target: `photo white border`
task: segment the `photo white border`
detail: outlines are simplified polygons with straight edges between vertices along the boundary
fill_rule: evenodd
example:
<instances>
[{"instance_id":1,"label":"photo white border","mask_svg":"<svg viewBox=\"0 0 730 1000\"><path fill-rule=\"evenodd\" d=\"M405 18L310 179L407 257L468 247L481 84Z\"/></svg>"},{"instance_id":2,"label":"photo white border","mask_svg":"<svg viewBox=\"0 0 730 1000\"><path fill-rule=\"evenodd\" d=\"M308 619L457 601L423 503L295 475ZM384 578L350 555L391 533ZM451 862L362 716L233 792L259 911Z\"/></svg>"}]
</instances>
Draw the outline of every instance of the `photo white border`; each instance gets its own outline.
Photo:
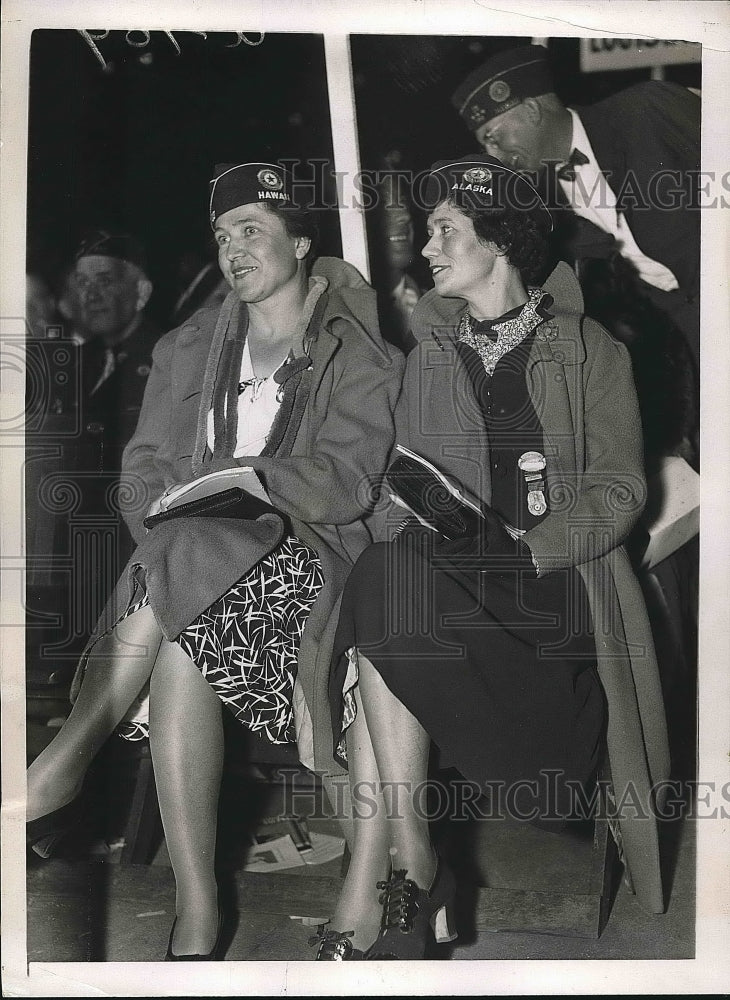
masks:
<instances>
[{"instance_id":1,"label":"photo white border","mask_svg":"<svg viewBox=\"0 0 730 1000\"><path fill-rule=\"evenodd\" d=\"M23 514L19 486L24 446L21 436L0 439L2 590L0 644L2 674L2 974L6 996L393 995L723 993L730 982L727 941L730 937L730 822L727 818L698 822L697 940L695 960L653 961L601 961L429 962L405 967L382 964L231 962L170 968L162 963L34 963L26 975L24 799L25 789L25 710L22 581ZM699 2L606 0L600 3L479 0L370 0L367 5L344 0L213 0L209 3L131 0L5 0L2 11L2 47L0 185L0 336L23 336L26 178L29 44L32 28L80 28L315 32L334 36L358 33L632 37L678 38L703 43L703 168L719 178L730 169L730 119L726 111L730 84L730 8L723 2ZM730 732L730 457L730 324L728 207L703 211L702 278L702 509L700 611L700 779L722 786L730 779L728 736ZM0 417L5 421L25 408L22 371L3 368ZM730 196L716 185L708 185L707 198Z\"/></svg>"}]
</instances>

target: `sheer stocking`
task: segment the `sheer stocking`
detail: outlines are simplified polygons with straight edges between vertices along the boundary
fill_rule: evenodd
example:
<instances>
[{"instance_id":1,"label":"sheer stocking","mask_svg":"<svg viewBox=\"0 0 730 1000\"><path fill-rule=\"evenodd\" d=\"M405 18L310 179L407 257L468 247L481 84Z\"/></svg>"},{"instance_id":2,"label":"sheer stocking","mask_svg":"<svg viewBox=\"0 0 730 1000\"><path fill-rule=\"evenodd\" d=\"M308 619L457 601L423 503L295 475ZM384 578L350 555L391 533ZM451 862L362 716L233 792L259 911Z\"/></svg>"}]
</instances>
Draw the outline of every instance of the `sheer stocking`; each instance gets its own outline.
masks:
<instances>
[{"instance_id":1,"label":"sheer stocking","mask_svg":"<svg viewBox=\"0 0 730 1000\"><path fill-rule=\"evenodd\" d=\"M418 810L418 789L427 781L430 738L418 721L391 692L369 659L359 654L359 689L369 734L388 812L388 836L391 848L392 867L406 869L409 876L425 889L431 886L436 870L436 860L430 838L428 819L423 810Z\"/></svg>"},{"instance_id":2,"label":"sheer stocking","mask_svg":"<svg viewBox=\"0 0 730 1000\"><path fill-rule=\"evenodd\" d=\"M352 830L351 859L337 906L330 923L333 929L341 931L355 930L355 935L350 940L355 948L366 950L375 940L378 934L382 909L378 899L377 881L389 877L389 832L384 800L380 791L378 770L359 693L356 688L357 716L347 731L347 745L352 805Z\"/></svg>"},{"instance_id":3,"label":"sheer stocking","mask_svg":"<svg viewBox=\"0 0 730 1000\"><path fill-rule=\"evenodd\" d=\"M150 677L163 636L148 605L120 622L110 634L101 638L93 648L78 697L68 718L54 739L31 764L28 771L27 821L65 805L79 791L88 768L101 747L118 725Z\"/></svg>"},{"instance_id":4,"label":"sheer stocking","mask_svg":"<svg viewBox=\"0 0 730 1000\"><path fill-rule=\"evenodd\" d=\"M176 881L176 921L173 945L173 954L208 954L214 947L218 922L217 889L215 874L215 855L218 803L223 761L222 707L218 697L189 657L178 644L162 641L150 682L150 743L165 837Z\"/></svg>"}]
</instances>

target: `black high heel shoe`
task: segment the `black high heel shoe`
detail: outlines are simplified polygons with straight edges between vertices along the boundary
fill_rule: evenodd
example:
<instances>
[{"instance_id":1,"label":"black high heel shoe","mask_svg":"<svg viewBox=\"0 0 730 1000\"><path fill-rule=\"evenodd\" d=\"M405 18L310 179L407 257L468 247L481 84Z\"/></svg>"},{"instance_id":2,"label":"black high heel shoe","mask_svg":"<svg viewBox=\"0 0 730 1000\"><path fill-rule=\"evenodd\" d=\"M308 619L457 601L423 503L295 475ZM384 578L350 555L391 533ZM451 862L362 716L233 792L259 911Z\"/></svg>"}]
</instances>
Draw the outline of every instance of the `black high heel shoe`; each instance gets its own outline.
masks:
<instances>
[{"instance_id":1,"label":"black high heel shoe","mask_svg":"<svg viewBox=\"0 0 730 1000\"><path fill-rule=\"evenodd\" d=\"M172 924L167 950L164 961L215 961L222 960L224 951L223 944L223 929L224 923L223 912L219 905L218 912L218 924L216 938L212 950L206 954L197 954L177 955L172 952L172 946L173 938L177 921L177 916Z\"/></svg>"},{"instance_id":2,"label":"black high heel shoe","mask_svg":"<svg viewBox=\"0 0 730 1000\"><path fill-rule=\"evenodd\" d=\"M456 887L453 874L440 860L434 880L428 891L422 889L412 880L406 878L407 870L394 870L387 881L377 883L377 888L381 889L380 901L383 905L383 913L380 935L365 955L368 960L395 959L423 959L431 932L438 944L455 940L458 935L452 920L452 913Z\"/></svg>"},{"instance_id":3,"label":"black high heel shoe","mask_svg":"<svg viewBox=\"0 0 730 1000\"><path fill-rule=\"evenodd\" d=\"M26 823L26 843L39 856L46 859L51 857L60 841L81 822L81 804L84 788L67 804L53 811Z\"/></svg>"},{"instance_id":4,"label":"black high heel shoe","mask_svg":"<svg viewBox=\"0 0 730 1000\"><path fill-rule=\"evenodd\" d=\"M318 927L316 934L309 939L310 946L318 945L318 950L314 960L326 961L363 960L366 954L361 950L354 948L349 938L354 937L354 931L340 932L332 930L327 925L323 924Z\"/></svg>"}]
</instances>

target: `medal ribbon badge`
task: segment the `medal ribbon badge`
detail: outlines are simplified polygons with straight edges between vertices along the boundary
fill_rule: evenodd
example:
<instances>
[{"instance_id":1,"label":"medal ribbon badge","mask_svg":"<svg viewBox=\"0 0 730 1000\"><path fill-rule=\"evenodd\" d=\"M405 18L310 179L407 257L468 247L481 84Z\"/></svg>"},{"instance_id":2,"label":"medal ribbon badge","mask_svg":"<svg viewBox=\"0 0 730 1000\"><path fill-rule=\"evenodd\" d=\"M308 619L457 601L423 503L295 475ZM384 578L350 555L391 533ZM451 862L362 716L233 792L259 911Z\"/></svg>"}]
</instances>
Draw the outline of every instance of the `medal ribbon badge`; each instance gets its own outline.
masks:
<instances>
[{"instance_id":1,"label":"medal ribbon badge","mask_svg":"<svg viewBox=\"0 0 730 1000\"><path fill-rule=\"evenodd\" d=\"M528 489L527 504L529 513L537 517L547 512L547 504L545 496L545 483L544 472L546 465L545 457L540 453L533 450L522 454L518 460L518 466L522 472Z\"/></svg>"}]
</instances>

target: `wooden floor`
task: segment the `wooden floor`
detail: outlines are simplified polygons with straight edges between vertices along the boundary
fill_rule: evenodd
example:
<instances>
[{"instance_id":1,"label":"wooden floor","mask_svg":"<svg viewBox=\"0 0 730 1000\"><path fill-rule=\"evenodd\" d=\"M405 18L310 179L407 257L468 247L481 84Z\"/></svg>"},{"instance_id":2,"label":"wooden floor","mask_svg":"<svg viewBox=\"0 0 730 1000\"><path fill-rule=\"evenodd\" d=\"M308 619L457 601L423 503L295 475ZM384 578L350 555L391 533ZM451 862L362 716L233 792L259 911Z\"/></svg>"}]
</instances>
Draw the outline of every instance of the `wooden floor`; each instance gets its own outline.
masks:
<instances>
[{"instance_id":1,"label":"wooden floor","mask_svg":"<svg viewBox=\"0 0 730 1000\"><path fill-rule=\"evenodd\" d=\"M677 823L665 836L669 897L668 913L660 916L647 915L620 880L601 936L563 931L554 922L572 903L564 898L558 911L552 891L525 891L520 906L500 888L476 890L460 882L458 914L459 939L455 945L435 948L429 957L440 959L591 958L692 958L694 951L694 832L692 822ZM28 872L28 959L39 962L159 961L164 954L174 913L174 879L162 852L155 865L127 866L101 861L31 860ZM226 961L310 961L314 956L308 940L316 923L329 915L341 885L341 861L337 859L320 866L263 874L232 870L220 880L227 912L236 916L230 923ZM530 865L516 848L512 855L502 855L501 870L494 875L496 882L528 877ZM531 910L533 925L542 920L544 933L525 932L523 915ZM573 899L572 921L578 920L581 906ZM572 854L574 861L587 846L582 843ZM564 865L570 866L571 851L563 853Z\"/></svg>"}]
</instances>

